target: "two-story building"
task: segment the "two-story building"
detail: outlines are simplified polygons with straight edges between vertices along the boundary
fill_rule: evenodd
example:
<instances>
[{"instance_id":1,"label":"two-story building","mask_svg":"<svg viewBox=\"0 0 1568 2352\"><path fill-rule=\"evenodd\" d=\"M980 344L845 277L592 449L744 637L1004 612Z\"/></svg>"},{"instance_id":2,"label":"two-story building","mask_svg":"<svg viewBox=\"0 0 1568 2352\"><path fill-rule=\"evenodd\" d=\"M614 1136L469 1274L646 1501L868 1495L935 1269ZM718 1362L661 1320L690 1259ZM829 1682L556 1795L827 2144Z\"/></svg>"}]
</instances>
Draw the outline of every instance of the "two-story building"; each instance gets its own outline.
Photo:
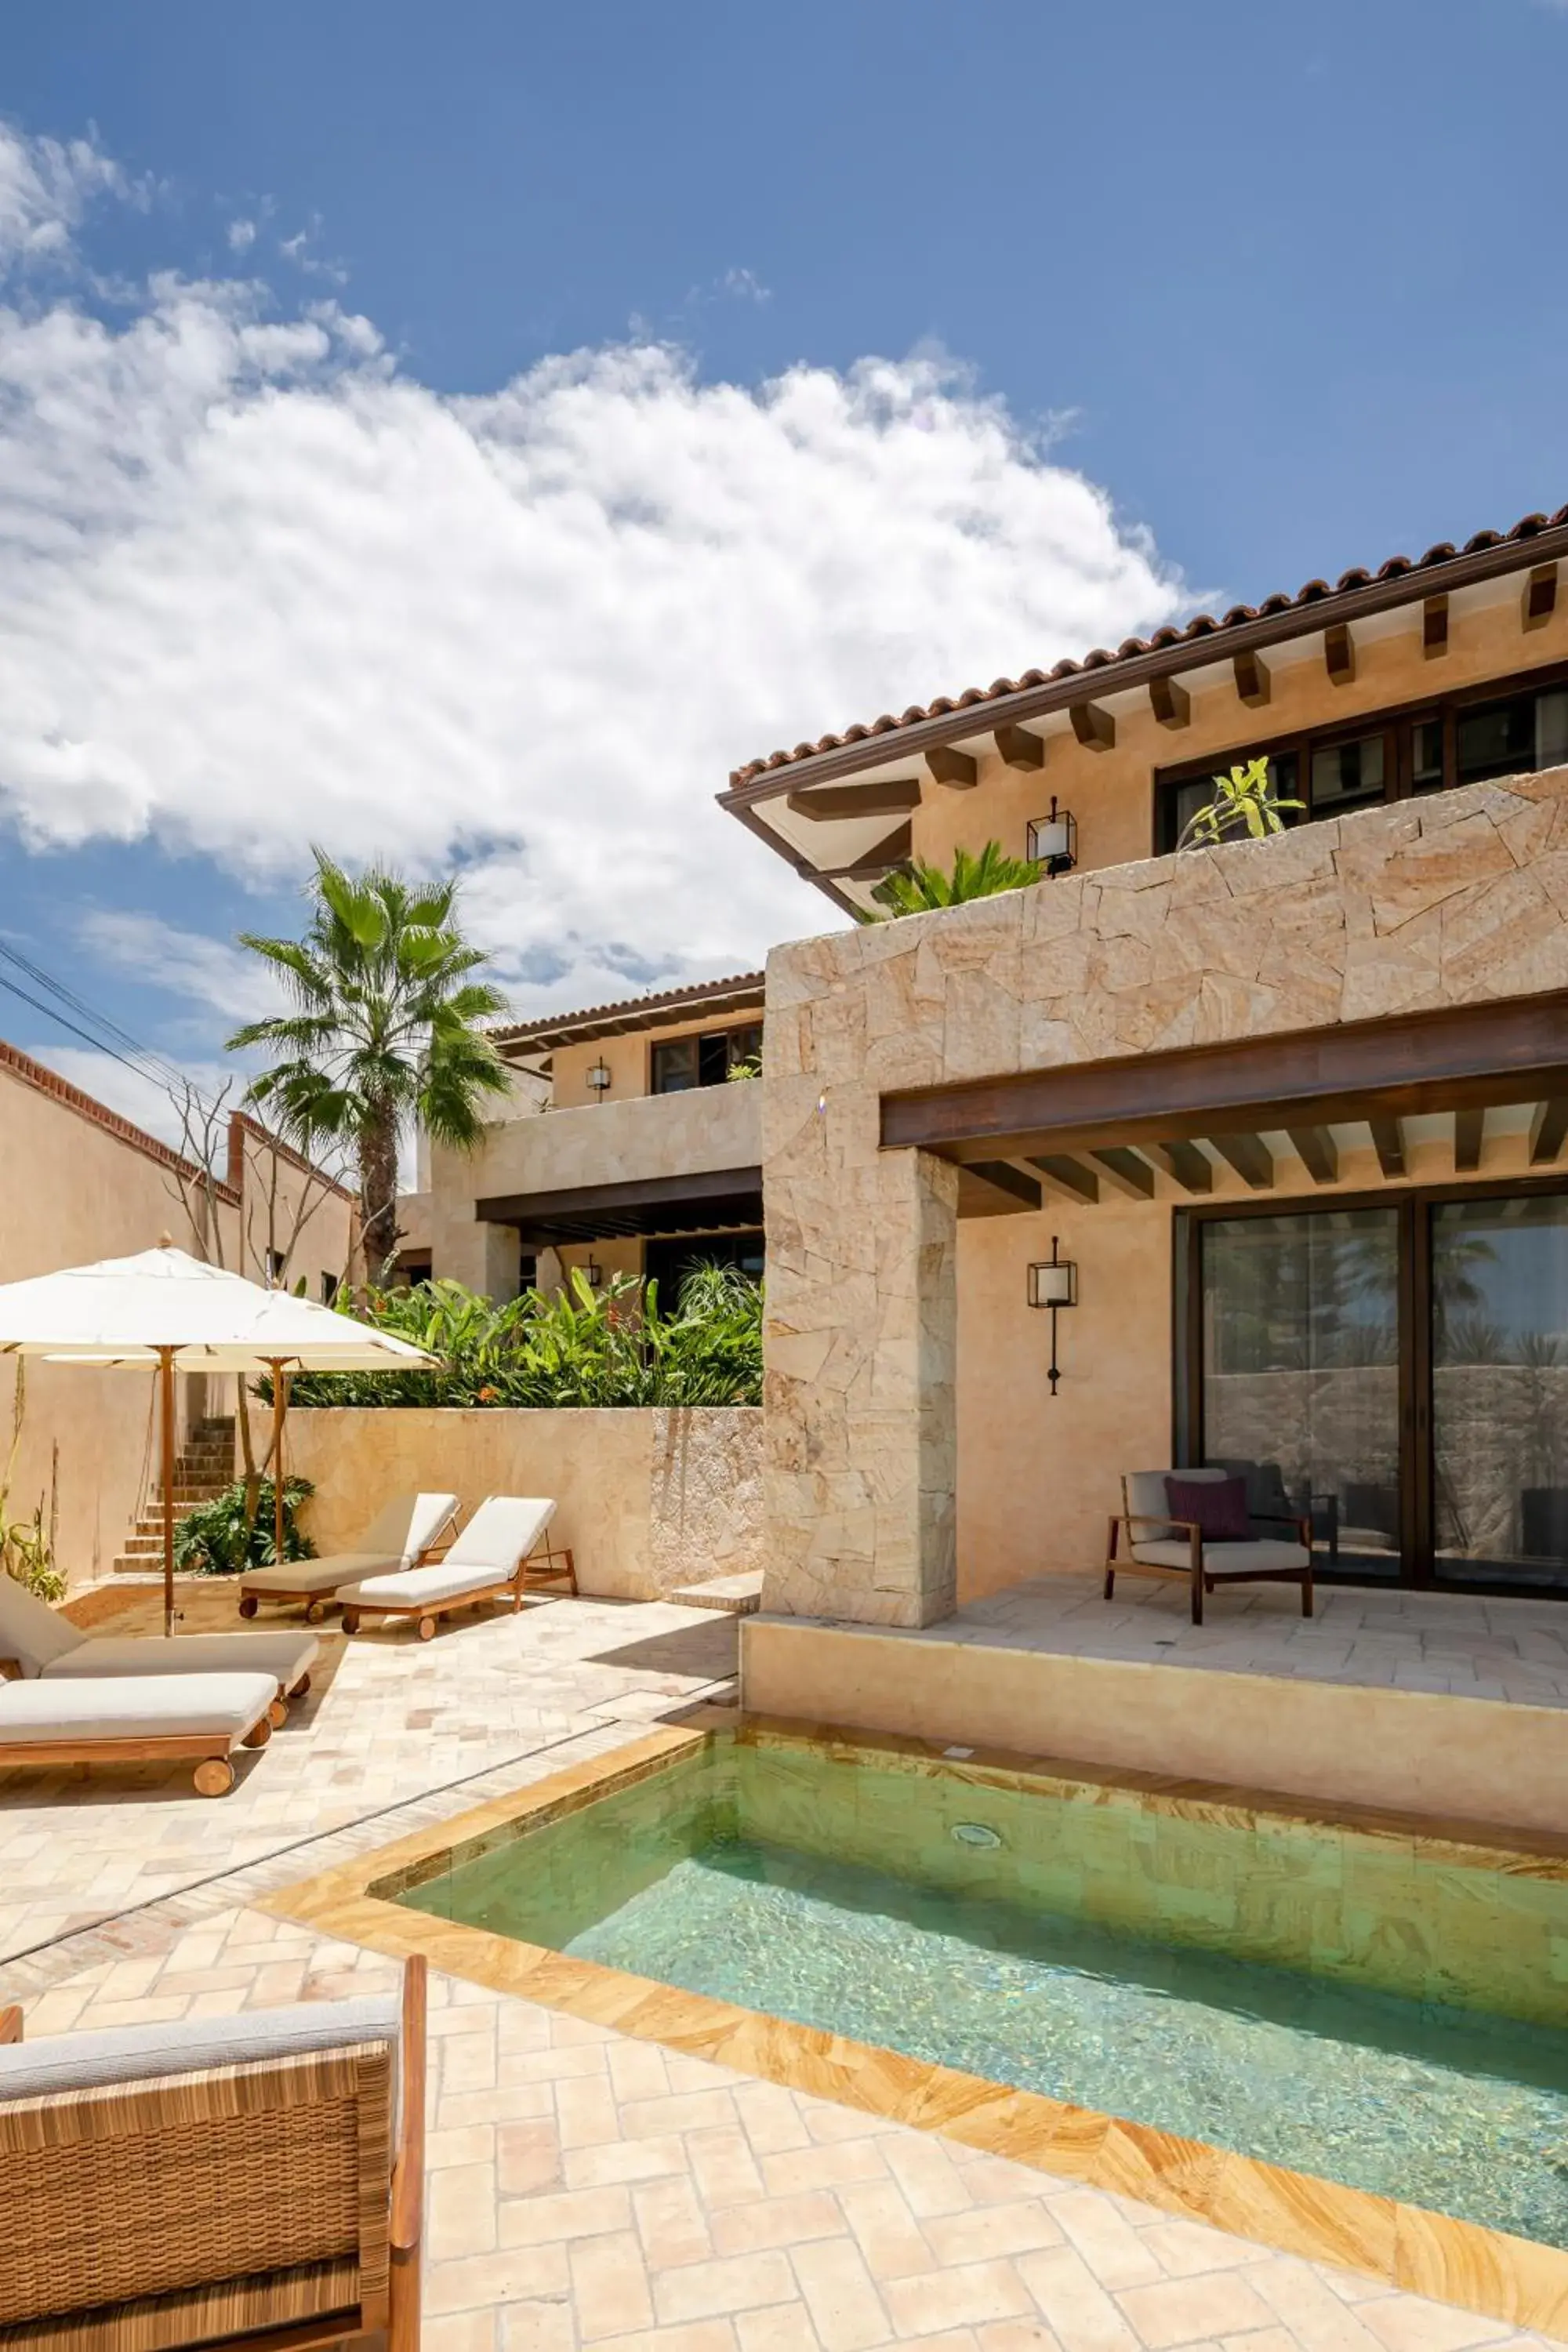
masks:
<instances>
[{"instance_id":1,"label":"two-story building","mask_svg":"<svg viewBox=\"0 0 1568 2352\"><path fill-rule=\"evenodd\" d=\"M760 1276L763 1264L760 1090L763 975L754 972L501 1028L492 1034L516 1075L510 1114L489 1125L479 1151L470 1156L421 1147L420 1191L400 1202L401 1268L407 1277L451 1276L503 1299L531 1286L555 1287L576 1267L597 1285L621 1273L658 1281L662 1297L672 1299L687 1269L697 1261L733 1264Z\"/></svg>"},{"instance_id":2,"label":"two-story building","mask_svg":"<svg viewBox=\"0 0 1568 2352\"><path fill-rule=\"evenodd\" d=\"M1361 572L780 751L735 772L721 802L841 908L868 908L873 881L911 856L947 864L959 845L1048 853L1049 878L988 901L780 948L769 961L762 1153L768 1227L769 1611L917 1626L998 1585L1101 1564L1122 1472L1174 1463L1242 1465L1258 1505L1307 1513L1324 1576L1486 1593L1568 1589L1568 511ZM1306 803L1284 837L1171 854L1215 773L1263 753L1280 795ZM1033 1311L1068 1279L1030 1274L1053 1256L1071 1263L1075 1304Z\"/></svg>"}]
</instances>

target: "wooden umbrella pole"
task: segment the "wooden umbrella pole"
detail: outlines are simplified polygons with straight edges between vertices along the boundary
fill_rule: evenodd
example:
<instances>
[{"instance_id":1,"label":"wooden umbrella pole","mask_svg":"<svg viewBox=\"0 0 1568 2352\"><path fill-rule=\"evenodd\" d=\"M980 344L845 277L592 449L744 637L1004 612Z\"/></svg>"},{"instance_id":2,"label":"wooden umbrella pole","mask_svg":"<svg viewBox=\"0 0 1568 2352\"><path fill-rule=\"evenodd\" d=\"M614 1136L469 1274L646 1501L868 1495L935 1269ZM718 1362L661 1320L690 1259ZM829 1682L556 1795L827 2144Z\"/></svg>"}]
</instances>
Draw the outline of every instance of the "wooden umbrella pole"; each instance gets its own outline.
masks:
<instances>
[{"instance_id":1,"label":"wooden umbrella pole","mask_svg":"<svg viewBox=\"0 0 1568 2352\"><path fill-rule=\"evenodd\" d=\"M174 1349L169 1346L159 1347L162 1433L163 1531L163 1608L165 1638L172 1635L174 1616Z\"/></svg>"},{"instance_id":2,"label":"wooden umbrella pole","mask_svg":"<svg viewBox=\"0 0 1568 2352\"><path fill-rule=\"evenodd\" d=\"M274 1538L274 1564L281 1564L284 1554L284 1424L286 1411L285 1372L282 1360L268 1360L274 1390L272 1403L273 1425Z\"/></svg>"}]
</instances>

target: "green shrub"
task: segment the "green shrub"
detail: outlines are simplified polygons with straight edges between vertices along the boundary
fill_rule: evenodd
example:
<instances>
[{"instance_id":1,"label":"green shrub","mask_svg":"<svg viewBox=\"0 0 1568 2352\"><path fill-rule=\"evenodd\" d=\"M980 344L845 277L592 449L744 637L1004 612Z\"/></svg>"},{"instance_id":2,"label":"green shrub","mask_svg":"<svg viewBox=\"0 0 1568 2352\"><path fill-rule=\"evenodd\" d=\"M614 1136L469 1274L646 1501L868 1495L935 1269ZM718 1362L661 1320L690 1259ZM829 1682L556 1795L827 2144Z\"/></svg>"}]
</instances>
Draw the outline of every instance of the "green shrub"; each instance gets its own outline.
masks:
<instances>
[{"instance_id":1,"label":"green shrub","mask_svg":"<svg viewBox=\"0 0 1568 2352\"><path fill-rule=\"evenodd\" d=\"M238 1480L209 1500L195 1507L179 1521L174 1531L174 1563L177 1570L213 1575L236 1574L247 1568L275 1564L275 1490L272 1481L263 1478L258 1485L254 1520L247 1527L245 1483ZM289 1561L315 1557L315 1546L297 1525L297 1507L315 1492L312 1482L302 1477L284 1476L284 1559Z\"/></svg>"},{"instance_id":2,"label":"green shrub","mask_svg":"<svg viewBox=\"0 0 1568 2352\"><path fill-rule=\"evenodd\" d=\"M372 1293L362 1318L421 1346L442 1360L429 1372L300 1375L289 1381L290 1401L300 1406L600 1407L758 1404L762 1394L762 1286L731 1266L703 1265L687 1276L673 1312L663 1309L656 1283L618 1276L595 1292L578 1268L558 1295L532 1293L499 1305L455 1282L438 1281L408 1290Z\"/></svg>"}]
</instances>

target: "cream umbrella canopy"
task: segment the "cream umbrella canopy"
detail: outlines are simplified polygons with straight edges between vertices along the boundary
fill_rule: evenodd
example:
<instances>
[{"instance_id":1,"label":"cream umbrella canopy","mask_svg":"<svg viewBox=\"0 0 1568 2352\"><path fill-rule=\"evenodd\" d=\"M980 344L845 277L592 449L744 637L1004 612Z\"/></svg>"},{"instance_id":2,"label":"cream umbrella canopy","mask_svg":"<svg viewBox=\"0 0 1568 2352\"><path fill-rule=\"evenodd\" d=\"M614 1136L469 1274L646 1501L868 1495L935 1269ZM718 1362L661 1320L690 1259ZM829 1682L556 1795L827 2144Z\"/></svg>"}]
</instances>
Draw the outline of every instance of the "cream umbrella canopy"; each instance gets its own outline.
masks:
<instances>
[{"instance_id":1,"label":"cream umbrella canopy","mask_svg":"<svg viewBox=\"0 0 1568 2352\"><path fill-rule=\"evenodd\" d=\"M286 1378L292 1371L404 1370L433 1368L437 1360L412 1344L358 1322L332 1308L263 1286L195 1259L167 1243L147 1252L0 1286L0 1356L10 1354L102 1368L157 1368L161 1405L165 1634L173 1629L174 1370L271 1374L275 1434L275 1545L282 1555L281 1427Z\"/></svg>"}]
</instances>

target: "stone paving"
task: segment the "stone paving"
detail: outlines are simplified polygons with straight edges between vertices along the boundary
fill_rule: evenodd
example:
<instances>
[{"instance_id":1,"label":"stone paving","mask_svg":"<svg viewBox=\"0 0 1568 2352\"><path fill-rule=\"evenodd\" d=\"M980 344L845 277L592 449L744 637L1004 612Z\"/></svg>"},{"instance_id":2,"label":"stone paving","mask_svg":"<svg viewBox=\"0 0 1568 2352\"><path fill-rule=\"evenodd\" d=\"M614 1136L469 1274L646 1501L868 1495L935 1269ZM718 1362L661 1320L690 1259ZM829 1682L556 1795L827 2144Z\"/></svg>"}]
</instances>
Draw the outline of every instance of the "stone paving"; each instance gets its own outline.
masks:
<instances>
[{"instance_id":1,"label":"stone paving","mask_svg":"<svg viewBox=\"0 0 1568 2352\"><path fill-rule=\"evenodd\" d=\"M1103 1599L1100 1571L1042 1577L965 1606L956 1615L904 1638L996 1644L1050 1653L1415 1690L1542 1706L1568 1707L1568 1612L1559 1601L1318 1586L1313 1619L1304 1620L1295 1588L1237 1587L1209 1598L1204 1626L1192 1625L1187 1588L1120 1574L1111 1603Z\"/></svg>"},{"instance_id":2,"label":"stone paving","mask_svg":"<svg viewBox=\"0 0 1568 2352\"><path fill-rule=\"evenodd\" d=\"M487 1989L439 1976L433 1979L426 2352L866 2352L917 2344L933 2352L1411 2352L1520 2351L1546 2340L889 2122L755 2080ZM391 1980L392 1963L250 1906L276 1886L635 1736L649 1719L722 1685L733 1621L672 1609L560 1601L510 1619L459 1625L423 1649L395 1639L351 1645L339 1670L222 1802L204 1802L154 1779L135 1789L0 1781L0 1856L12 1937L37 1943L51 1916L71 1930L0 1968L0 1996L25 2000L27 2036L226 2012L370 1989ZM263 1769L291 1754L278 1804L262 1804Z\"/></svg>"}]
</instances>

